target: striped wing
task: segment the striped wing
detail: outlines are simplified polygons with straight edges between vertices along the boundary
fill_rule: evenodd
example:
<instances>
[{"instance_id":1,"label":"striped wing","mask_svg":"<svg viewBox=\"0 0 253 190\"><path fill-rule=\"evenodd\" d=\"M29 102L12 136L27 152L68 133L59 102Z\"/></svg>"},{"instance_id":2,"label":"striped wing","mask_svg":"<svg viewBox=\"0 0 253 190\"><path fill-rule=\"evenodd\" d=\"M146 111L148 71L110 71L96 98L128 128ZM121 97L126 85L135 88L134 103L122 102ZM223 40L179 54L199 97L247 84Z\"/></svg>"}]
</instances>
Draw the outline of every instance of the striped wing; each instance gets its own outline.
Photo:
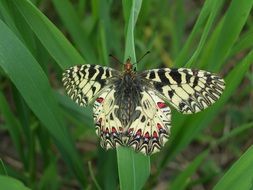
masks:
<instances>
[{"instance_id":1,"label":"striped wing","mask_svg":"<svg viewBox=\"0 0 253 190\"><path fill-rule=\"evenodd\" d=\"M171 112L169 108L154 92L155 91L149 90L151 91L145 91L141 92L142 97L140 103L140 105L136 107L135 111L136 115L133 115L132 121L129 125L125 134L126 142L126 146L133 147L136 151L141 152L147 155L150 155L154 153L159 151L164 145L167 141L169 137L171 120Z\"/></svg>"},{"instance_id":2,"label":"striped wing","mask_svg":"<svg viewBox=\"0 0 253 190\"><path fill-rule=\"evenodd\" d=\"M183 68L177 69L171 69L166 68L162 69L157 69L146 71L140 74L144 79L144 82L152 88L156 89L157 94L161 94L163 99L171 104L178 110L182 113L187 114L195 113L200 111L206 108L218 100L222 93L225 87L225 83L223 79L216 75L206 71L200 70L195 70Z\"/></svg>"},{"instance_id":3,"label":"striped wing","mask_svg":"<svg viewBox=\"0 0 253 190\"><path fill-rule=\"evenodd\" d=\"M104 87L108 86L113 79L117 77L118 73L119 72L115 70L107 67L103 67L98 65L78 65L70 68L66 70L63 74L62 81L67 93L75 102L81 106L87 106L104 88Z\"/></svg>"}]
</instances>

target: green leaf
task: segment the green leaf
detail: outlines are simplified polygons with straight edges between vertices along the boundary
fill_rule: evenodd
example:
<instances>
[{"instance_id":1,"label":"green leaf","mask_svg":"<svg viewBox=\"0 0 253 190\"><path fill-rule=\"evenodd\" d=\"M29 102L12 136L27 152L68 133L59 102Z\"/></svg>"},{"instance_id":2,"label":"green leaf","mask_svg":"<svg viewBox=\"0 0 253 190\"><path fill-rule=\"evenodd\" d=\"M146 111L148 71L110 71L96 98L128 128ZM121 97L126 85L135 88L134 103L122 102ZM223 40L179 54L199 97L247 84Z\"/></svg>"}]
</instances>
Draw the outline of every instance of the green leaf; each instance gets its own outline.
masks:
<instances>
[{"instance_id":1,"label":"green leaf","mask_svg":"<svg viewBox=\"0 0 253 190\"><path fill-rule=\"evenodd\" d=\"M253 189L253 166L252 162L253 158L253 146L251 146L236 162L226 173L219 182L215 185L214 190L222 190L226 189L233 190L239 190L237 189L244 190L249 190Z\"/></svg>"},{"instance_id":2,"label":"green leaf","mask_svg":"<svg viewBox=\"0 0 253 190\"><path fill-rule=\"evenodd\" d=\"M20 130L21 128L20 124L17 120L13 113L12 113L8 104L6 100L6 99L1 91L0 92L0 111L5 119L6 125L9 132L14 143L15 147L17 150L19 154L19 155L23 162L25 162L23 149L21 145L21 138L19 134L20 134Z\"/></svg>"},{"instance_id":3,"label":"green leaf","mask_svg":"<svg viewBox=\"0 0 253 190\"><path fill-rule=\"evenodd\" d=\"M2 67L6 74L17 88L29 107L47 129L54 139L66 162L76 176L83 185L85 182L83 168L70 136L66 127L63 122L63 118L60 113L58 104L52 91L46 76L39 64L33 57L27 49L4 23L0 20L0 59L0 67Z\"/></svg>"},{"instance_id":4,"label":"green leaf","mask_svg":"<svg viewBox=\"0 0 253 190\"><path fill-rule=\"evenodd\" d=\"M246 22L251 9L253 4L253 0L245 0L237 1L239 0L234 0L230 2L230 5L224 17L224 20L221 27L219 34L215 40L214 45L212 51L207 52L208 56L205 61L202 61L202 63L205 62L212 70L217 71L225 63L226 57L228 57L230 51L233 45L236 41L237 40L242 29Z\"/></svg>"},{"instance_id":5,"label":"green leaf","mask_svg":"<svg viewBox=\"0 0 253 190\"><path fill-rule=\"evenodd\" d=\"M61 32L49 21L47 17L40 12L30 1L26 0L21 0L17 1L15 0L11 0L17 7L27 22L38 38L50 54L55 60L61 68L66 69L72 65L81 64L85 63L83 59Z\"/></svg>"},{"instance_id":6,"label":"green leaf","mask_svg":"<svg viewBox=\"0 0 253 190\"><path fill-rule=\"evenodd\" d=\"M23 183L16 179L11 177L0 175L0 189L7 190L31 190L25 186L24 185Z\"/></svg>"},{"instance_id":7,"label":"green leaf","mask_svg":"<svg viewBox=\"0 0 253 190\"><path fill-rule=\"evenodd\" d=\"M223 3L223 1L219 0L213 0L212 3L211 11L205 27L197 48L194 52L191 58L187 63L185 66L187 67L191 67L192 65L192 64L196 63L197 59L198 59L199 55L202 51L204 45L206 41L211 28L220 9Z\"/></svg>"},{"instance_id":8,"label":"green leaf","mask_svg":"<svg viewBox=\"0 0 253 190\"><path fill-rule=\"evenodd\" d=\"M99 147L98 154L98 161L97 166L98 164L98 169L97 169L99 172L97 176L98 181L100 185L103 190L107 190L118 189L119 185L118 184L118 172L117 167L118 167L116 163L117 163L116 152L115 150L104 151L103 149Z\"/></svg>"},{"instance_id":9,"label":"green leaf","mask_svg":"<svg viewBox=\"0 0 253 190\"><path fill-rule=\"evenodd\" d=\"M125 60L129 58L130 57L132 62L135 63L136 61L135 49L134 36L134 32L135 24L136 24L140 9L141 8L142 0L130 1L123 0L124 9L125 11L125 8L128 15L129 15L128 20L126 20L127 24L126 31L126 38L125 53L124 58ZM131 9L129 10L124 7L130 7L131 5Z\"/></svg>"},{"instance_id":10,"label":"green leaf","mask_svg":"<svg viewBox=\"0 0 253 190\"><path fill-rule=\"evenodd\" d=\"M84 29L82 28L81 23L82 21L79 19L77 14L74 8L71 3L67 0L54 0L52 1L58 13L64 24L70 33L71 36L77 46L80 50L85 59L89 64L93 64L97 63L95 54L90 45L91 43Z\"/></svg>"},{"instance_id":11,"label":"green leaf","mask_svg":"<svg viewBox=\"0 0 253 190\"><path fill-rule=\"evenodd\" d=\"M209 152L210 151L205 151L200 154L184 169L176 178L172 183L169 189L172 190L181 190L186 189L188 182L189 184L189 179L196 171L203 161L207 156Z\"/></svg>"},{"instance_id":12,"label":"green leaf","mask_svg":"<svg viewBox=\"0 0 253 190\"><path fill-rule=\"evenodd\" d=\"M36 50L36 46L33 33L30 29L27 23L23 18L21 14L11 1L7 0L1 0L0 3L0 9L4 19L3 19L8 26L19 38L19 39L25 43L27 47L32 53L33 54L35 54Z\"/></svg>"},{"instance_id":13,"label":"green leaf","mask_svg":"<svg viewBox=\"0 0 253 190\"><path fill-rule=\"evenodd\" d=\"M243 124L233 129L228 133L224 135L214 143L214 146L216 146L222 143L228 139L238 136L239 134L245 132L245 131L253 128L253 122L248 123L244 124Z\"/></svg>"},{"instance_id":14,"label":"green leaf","mask_svg":"<svg viewBox=\"0 0 253 190\"><path fill-rule=\"evenodd\" d=\"M134 189L133 190L143 189L142 188L145 183L150 172L150 162L149 157L144 155L141 153L137 153L132 149L124 147L120 147L117 148L117 152L118 168L119 172L120 188L122 190Z\"/></svg>"},{"instance_id":15,"label":"green leaf","mask_svg":"<svg viewBox=\"0 0 253 190\"><path fill-rule=\"evenodd\" d=\"M208 17L208 20L205 29L201 38L201 40L197 49L193 55L193 57L198 57L196 56L200 53L198 51L200 50L203 45L205 41L211 26L217 13L219 6L224 2L221 0L207 0L204 5L192 30L190 35L184 45L182 49L177 57L175 61L175 65L178 67L181 67L186 64L186 63L189 58L189 56L192 52L192 45L196 39L199 33L207 19Z\"/></svg>"},{"instance_id":16,"label":"green leaf","mask_svg":"<svg viewBox=\"0 0 253 190\"><path fill-rule=\"evenodd\" d=\"M50 163L49 164L45 169L39 181L39 189L49 189L54 190L59 189L60 186L59 181L60 183L59 177L57 173L57 169L56 166L57 166L56 162L56 158L52 158ZM54 179L56 180L53 180Z\"/></svg>"},{"instance_id":17,"label":"green leaf","mask_svg":"<svg viewBox=\"0 0 253 190\"><path fill-rule=\"evenodd\" d=\"M230 52L229 58L230 57L237 54L238 53L243 50L248 48L251 49L252 49L253 43L253 33L252 29L246 32L239 38L237 42L232 48Z\"/></svg>"}]
</instances>

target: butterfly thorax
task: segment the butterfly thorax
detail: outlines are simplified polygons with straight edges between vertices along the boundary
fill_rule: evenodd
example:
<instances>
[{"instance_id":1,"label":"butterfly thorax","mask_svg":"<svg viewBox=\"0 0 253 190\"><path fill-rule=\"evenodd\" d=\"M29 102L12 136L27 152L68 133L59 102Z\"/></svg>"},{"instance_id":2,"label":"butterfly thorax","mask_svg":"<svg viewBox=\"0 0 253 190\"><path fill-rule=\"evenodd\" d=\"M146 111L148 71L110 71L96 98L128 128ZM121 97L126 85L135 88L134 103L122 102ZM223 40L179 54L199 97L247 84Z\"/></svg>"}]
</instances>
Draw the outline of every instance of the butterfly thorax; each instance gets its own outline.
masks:
<instances>
[{"instance_id":1,"label":"butterfly thorax","mask_svg":"<svg viewBox=\"0 0 253 190\"><path fill-rule=\"evenodd\" d=\"M115 111L117 116L120 120L123 127L126 127L131 121L134 113L136 115L135 110L140 101L142 88L141 81L133 72L125 72L120 80L117 81L115 87L116 92L115 93L115 100L116 104L120 107Z\"/></svg>"}]
</instances>

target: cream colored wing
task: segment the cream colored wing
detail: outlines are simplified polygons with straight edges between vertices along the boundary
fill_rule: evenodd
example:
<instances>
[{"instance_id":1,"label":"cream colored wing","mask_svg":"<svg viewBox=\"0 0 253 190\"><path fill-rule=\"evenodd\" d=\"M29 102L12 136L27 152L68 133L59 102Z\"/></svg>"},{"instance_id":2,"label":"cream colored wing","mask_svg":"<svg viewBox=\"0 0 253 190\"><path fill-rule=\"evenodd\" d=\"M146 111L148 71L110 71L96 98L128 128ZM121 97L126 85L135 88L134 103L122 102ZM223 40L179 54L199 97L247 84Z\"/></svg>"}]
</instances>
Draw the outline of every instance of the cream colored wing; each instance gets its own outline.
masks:
<instances>
[{"instance_id":1,"label":"cream colored wing","mask_svg":"<svg viewBox=\"0 0 253 190\"><path fill-rule=\"evenodd\" d=\"M100 143L101 147L107 150L107 149L114 148L119 145L123 145L122 139L123 133L123 129L120 120L116 117L115 112L115 110L119 107L115 104L114 93L115 95L115 90L112 86L106 90L101 94L99 96L95 101L94 103L93 110L94 115L93 115L97 134L100 138Z\"/></svg>"},{"instance_id":2,"label":"cream colored wing","mask_svg":"<svg viewBox=\"0 0 253 190\"><path fill-rule=\"evenodd\" d=\"M66 70L63 74L62 81L67 93L75 102L81 106L86 106L102 91L104 87L108 85L112 79L117 77L119 72L115 70L107 67L103 67L98 65L78 65L70 68Z\"/></svg>"},{"instance_id":3,"label":"cream colored wing","mask_svg":"<svg viewBox=\"0 0 253 190\"><path fill-rule=\"evenodd\" d=\"M206 71L200 70L195 70L183 68L177 69L173 69L165 68L163 69L155 69L146 71L140 74L141 77L143 77L145 83L150 86L150 88L156 89L158 95L167 101L182 113L187 114L195 113L200 111L206 108L218 100L222 93L225 87L225 83L223 79L215 74Z\"/></svg>"},{"instance_id":4,"label":"cream colored wing","mask_svg":"<svg viewBox=\"0 0 253 190\"><path fill-rule=\"evenodd\" d=\"M126 145L132 147L137 151L139 151L147 155L150 155L154 153L159 151L164 145L168 139L170 133L171 119L171 111L169 107L165 104L163 100L158 97L152 90L148 90L150 91L145 91L141 92L142 97L140 103L140 105L136 107L135 113L132 117L132 121L127 128L127 132L125 136L127 137Z\"/></svg>"}]
</instances>

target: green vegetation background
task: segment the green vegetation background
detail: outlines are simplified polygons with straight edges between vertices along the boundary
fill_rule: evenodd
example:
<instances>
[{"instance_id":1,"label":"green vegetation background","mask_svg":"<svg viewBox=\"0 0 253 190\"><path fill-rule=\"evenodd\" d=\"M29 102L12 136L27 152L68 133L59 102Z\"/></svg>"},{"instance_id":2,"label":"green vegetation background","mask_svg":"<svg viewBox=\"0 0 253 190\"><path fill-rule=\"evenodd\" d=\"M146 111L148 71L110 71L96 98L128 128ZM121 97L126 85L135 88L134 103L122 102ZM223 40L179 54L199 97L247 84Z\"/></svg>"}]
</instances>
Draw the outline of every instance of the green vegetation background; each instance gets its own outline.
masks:
<instances>
[{"instance_id":1,"label":"green vegetation background","mask_svg":"<svg viewBox=\"0 0 253 190\"><path fill-rule=\"evenodd\" d=\"M0 0L0 189L142 189L170 189L174 190L185 189L253 189L253 151L252 142L253 129L252 71L253 55L253 25L252 10L253 0L217 0L195 1L179 0L175 1L107 0L96 0L92 1L82 0ZM171 138L161 152L149 158L125 148L105 152L100 148L93 124L91 107L81 108L74 104L65 94L60 81L63 70L75 64L93 64L106 65L121 70L122 66L111 61L108 56L111 53L123 61L130 55L134 61L148 50L152 51L138 66L137 70L165 67L186 67L202 69L217 73L224 77L226 82L226 90L219 101L203 112L193 115L182 115L173 110Z\"/></svg>"}]
</instances>

